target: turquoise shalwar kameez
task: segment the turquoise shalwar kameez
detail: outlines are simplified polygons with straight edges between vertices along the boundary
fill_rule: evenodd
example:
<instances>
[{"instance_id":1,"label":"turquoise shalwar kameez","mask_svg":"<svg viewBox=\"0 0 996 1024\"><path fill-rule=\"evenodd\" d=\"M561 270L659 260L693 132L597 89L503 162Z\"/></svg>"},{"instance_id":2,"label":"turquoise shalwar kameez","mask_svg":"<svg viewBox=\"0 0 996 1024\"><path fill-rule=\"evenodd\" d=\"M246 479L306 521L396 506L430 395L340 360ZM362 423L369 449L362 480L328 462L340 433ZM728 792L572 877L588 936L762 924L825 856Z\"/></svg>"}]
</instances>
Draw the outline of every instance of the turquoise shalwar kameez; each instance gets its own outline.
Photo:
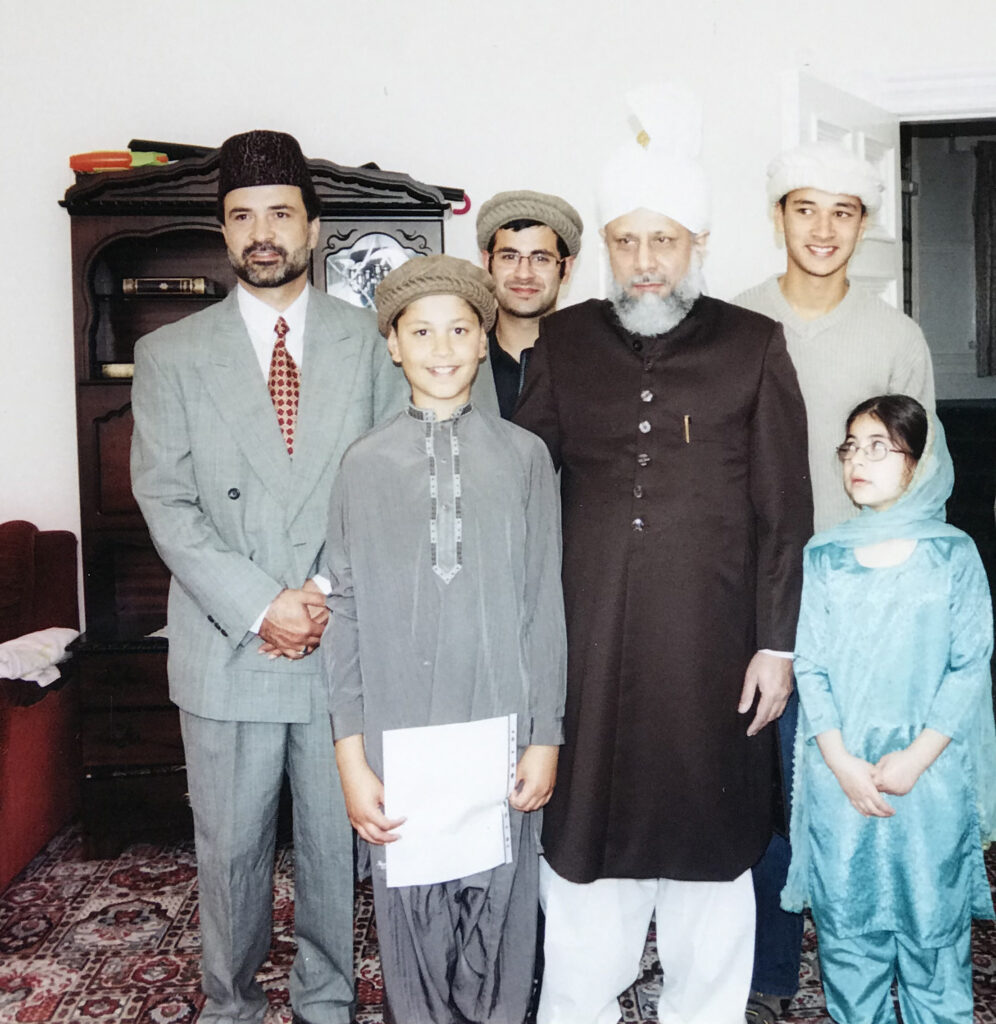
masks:
<instances>
[{"instance_id":1,"label":"turquoise shalwar kameez","mask_svg":"<svg viewBox=\"0 0 996 1024\"><path fill-rule=\"evenodd\" d=\"M894 1024L890 985L895 976L905 1024L972 1022L970 947L971 917L993 919L994 909L984 867L982 843L996 836L996 747L989 663L994 636L988 583L973 541L944 520L944 505L953 484L953 472L940 425L934 419L925 452L906 491L892 507L879 512L865 507L858 517L813 537L804 551L804 583L795 658L801 708L796 750L791 837L793 856L781 904L791 911L810 904L817 929L828 1011L841 1024ZM904 749L928 726L952 740L906 796L886 796L896 815L887 818L865 817L854 809L821 755L816 736L840 728L847 751L874 764L888 752ZM855 548L894 538L911 538L918 542L909 558L897 566L870 569L857 562Z\"/></svg>"}]
</instances>

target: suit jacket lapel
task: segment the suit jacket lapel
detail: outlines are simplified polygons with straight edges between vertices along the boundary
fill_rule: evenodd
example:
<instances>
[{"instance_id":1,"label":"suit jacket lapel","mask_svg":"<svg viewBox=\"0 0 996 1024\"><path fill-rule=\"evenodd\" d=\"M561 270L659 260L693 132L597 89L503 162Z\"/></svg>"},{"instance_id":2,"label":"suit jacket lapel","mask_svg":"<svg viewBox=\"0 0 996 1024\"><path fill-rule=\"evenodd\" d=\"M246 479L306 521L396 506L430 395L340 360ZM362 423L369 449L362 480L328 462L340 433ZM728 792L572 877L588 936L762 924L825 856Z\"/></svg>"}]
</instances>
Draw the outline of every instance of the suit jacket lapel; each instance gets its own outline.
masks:
<instances>
[{"instance_id":1,"label":"suit jacket lapel","mask_svg":"<svg viewBox=\"0 0 996 1024\"><path fill-rule=\"evenodd\" d=\"M215 334L206 342L208 349L204 363L205 385L223 418L230 424L233 436L256 473L271 492L287 495L291 484L291 464L276 418L269 392L243 321L239 312L234 289L224 301Z\"/></svg>"},{"instance_id":2,"label":"suit jacket lapel","mask_svg":"<svg viewBox=\"0 0 996 1024\"><path fill-rule=\"evenodd\" d=\"M320 292L315 291L309 299L305 331L301 392L295 438L295 452L291 498L296 509L304 504L322 476L330 459L340 457L343 425L360 362L356 346L342 344L348 337L348 332L329 312Z\"/></svg>"}]
</instances>

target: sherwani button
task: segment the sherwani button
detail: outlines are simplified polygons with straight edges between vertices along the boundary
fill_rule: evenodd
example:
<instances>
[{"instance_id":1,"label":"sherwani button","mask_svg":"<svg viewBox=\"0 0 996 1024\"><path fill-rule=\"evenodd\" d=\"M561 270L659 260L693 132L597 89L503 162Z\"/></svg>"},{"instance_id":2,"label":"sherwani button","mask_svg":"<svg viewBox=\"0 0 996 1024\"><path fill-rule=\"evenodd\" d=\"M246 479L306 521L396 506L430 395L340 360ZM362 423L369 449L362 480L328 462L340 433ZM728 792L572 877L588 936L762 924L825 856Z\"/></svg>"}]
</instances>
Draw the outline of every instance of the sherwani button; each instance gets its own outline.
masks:
<instances>
[{"instance_id":1,"label":"sherwani button","mask_svg":"<svg viewBox=\"0 0 996 1024\"><path fill-rule=\"evenodd\" d=\"M231 500L236 500L240 498L240 489L233 487L228 490L227 495Z\"/></svg>"},{"instance_id":2,"label":"sherwani button","mask_svg":"<svg viewBox=\"0 0 996 1024\"><path fill-rule=\"evenodd\" d=\"M651 457L646 453L640 453L637 457L638 466L645 467L651 463Z\"/></svg>"},{"instance_id":3,"label":"sherwani button","mask_svg":"<svg viewBox=\"0 0 996 1024\"><path fill-rule=\"evenodd\" d=\"M650 432L651 428L649 421L644 420L639 423L638 428L640 432L645 434Z\"/></svg>"},{"instance_id":4,"label":"sherwani button","mask_svg":"<svg viewBox=\"0 0 996 1024\"><path fill-rule=\"evenodd\" d=\"M650 403L653 399L654 395L652 391L648 389L643 389L640 394L641 401L645 403Z\"/></svg>"},{"instance_id":5,"label":"sherwani button","mask_svg":"<svg viewBox=\"0 0 996 1024\"><path fill-rule=\"evenodd\" d=\"M632 346L634 351L638 352L642 351L643 347L642 341L638 339L633 339Z\"/></svg>"},{"instance_id":6,"label":"sherwani button","mask_svg":"<svg viewBox=\"0 0 996 1024\"><path fill-rule=\"evenodd\" d=\"M635 532L640 532L644 529L645 523L643 519L637 516L632 522L632 527Z\"/></svg>"},{"instance_id":7,"label":"sherwani button","mask_svg":"<svg viewBox=\"0 0 996 1024\"><path fill-rule=\"evenodd\" d=\"M642 498L644 495L644 490L642 484L636 484L633 489L633 494L635 498Z\"/></svg>"}]
</instances>

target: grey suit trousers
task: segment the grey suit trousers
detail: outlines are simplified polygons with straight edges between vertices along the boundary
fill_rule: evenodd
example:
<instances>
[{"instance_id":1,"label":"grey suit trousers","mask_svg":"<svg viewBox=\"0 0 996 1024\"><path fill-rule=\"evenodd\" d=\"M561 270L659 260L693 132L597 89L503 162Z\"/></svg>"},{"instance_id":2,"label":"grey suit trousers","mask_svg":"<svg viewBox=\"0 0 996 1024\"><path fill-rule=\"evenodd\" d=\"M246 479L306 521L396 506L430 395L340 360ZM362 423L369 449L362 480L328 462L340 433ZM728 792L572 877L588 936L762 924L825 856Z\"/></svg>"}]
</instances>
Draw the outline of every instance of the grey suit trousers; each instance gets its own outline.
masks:
<instances>
[{"instance_id":1,"label":"grey suit trousers","mask_svg":"<svg viewBox=\"0 0 996 1024\"><path fill-rule=\"evenodd\" d=\"M279 795L285 770L290 781L294 807L295 917L296 955L288 987L294 1013L309 1024L347 1024L353 1013L353 872L352 837L336 768L328 717L317 713L309 723L216 721L180 711L195 829L202 945L203 988L208 1000L200 1016L201 1024L262 1022L268 1001L254 975L267 956L271 939L274 853Z\"/></svg>"}]
</instances>

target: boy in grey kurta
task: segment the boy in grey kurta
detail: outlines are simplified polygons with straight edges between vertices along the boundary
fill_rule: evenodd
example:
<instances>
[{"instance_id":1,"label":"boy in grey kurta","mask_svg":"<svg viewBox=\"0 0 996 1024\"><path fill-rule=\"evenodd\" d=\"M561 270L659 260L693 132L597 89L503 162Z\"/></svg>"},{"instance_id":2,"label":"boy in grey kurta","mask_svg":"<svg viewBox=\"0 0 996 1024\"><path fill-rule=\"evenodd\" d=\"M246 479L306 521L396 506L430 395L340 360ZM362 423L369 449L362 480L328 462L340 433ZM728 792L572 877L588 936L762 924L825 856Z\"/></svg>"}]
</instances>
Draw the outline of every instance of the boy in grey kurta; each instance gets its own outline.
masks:
<instances>
[{"instance_id":1,"label":"boy in grey kurta","mask_svg":"<svg viewBox=\"0 0 996 1024\"><path fill-rule=\"evenodd\" d=\"M384 279L377 293L380 327L412 387L411 407L353 444L344 457L332 496L327 553L333 615L323 650L329 671L330 712L346 803L364 855L370 855L387 1002L397 1022L522 1024L531 988L536 926L540 809L552 791L562 727L566 650L561 587L558 501L551 461L539 438L469 404L469 392L495 311L490 278L472 264L446 256L413 260ZM383 730L473 721L516 712L520 755L510 803L513 863L436 885L387 888L383 844L398 839L401 822L383 816Z\"/></svg>"}]
</instances>

